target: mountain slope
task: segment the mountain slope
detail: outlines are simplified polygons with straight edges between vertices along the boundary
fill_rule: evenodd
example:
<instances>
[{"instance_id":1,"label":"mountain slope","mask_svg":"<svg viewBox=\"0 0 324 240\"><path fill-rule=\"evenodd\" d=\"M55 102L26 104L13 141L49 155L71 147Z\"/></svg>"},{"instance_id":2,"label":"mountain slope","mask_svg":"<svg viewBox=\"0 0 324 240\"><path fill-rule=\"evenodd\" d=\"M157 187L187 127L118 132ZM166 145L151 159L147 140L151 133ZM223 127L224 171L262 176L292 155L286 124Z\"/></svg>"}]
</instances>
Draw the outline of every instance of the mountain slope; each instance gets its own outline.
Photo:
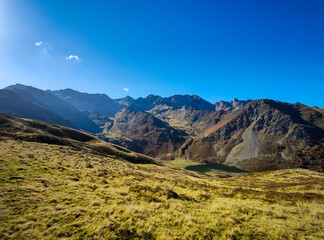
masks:
<instances>
[{"instance_id":1,"label":"mountain slope","mask_svg":"<svg viewBox=\"0 0 324 240\"><path fill-rule=\"evenodd\" d=\"M321 128L324 128L324 109L322 109L315 107L310 107L305 105L299 104L294 104L294 107L299 111L300 117L304 120L313 124Z\"/></svg>"},{"instance_id":2,"label":"mountain slope","mask_svg":"<svg viewBox=\"0 0 324 240\"><path fill-rule=\"evenodd\" d=\"M222 124L212 129L207 136L203 136L195 140L186 153L189 158L199 161L221 162L229 165L233 165L248 170L264 170L286 168L294 167L296 152L302 149L306 149L320 143L324 136L324 130L305 120L300 116L300 112L290 104L265 99L252 101L241 110L232 115L227 119L228 115L224 115Z\"/></svg>"},{"instance_id":3,"label":"mountain slope","mask_svg":"<svg viewBox=\"0 0 324 240\"><path fill-rule=\"evenodd\" d=\"M51 92L62 99L67 102L80 111L89 111L94 113L98 113L107 117L113 117L120 109L119 104L105 94L93 94L83 93L70 89L64 89L62 90L55 90Z\"/></svg>"},{"instance_id":4,"label":"mountain slope","mask_svg":"<svg viewBox=\"0 0 324 240\"><path fill-rule=\"evenodd\" d=\"M222 112L214 113L215 106L196 95L175 95L170 97L164 98L154 95L150 95L145 98L140 98L134 101L134 105L139 108L150 113L161 120L167 122L171 126L180 129L184 131L189 135L194 136L198 134L202 129L207 127L215 123L215 118L217 122L217 116L222 114Z\"/></svg>"},{"instance_id":5,"label":"mountain slope","mask_svg":"<svg viewBox=\"0 0 324 240\"><path fill-rule=\"evenodd\" d=\"M37 104L58 115L70 122L79 129L89 132L93 133L97 133L101 131L99 127L92 121L89 118L73 107L70 104L48 92L32 87L19 84L15 84L6 88L14 92L19 95L26 100L32 103L36 102Z\"/></svg>"},{"instance_id":6,"label":"mountain slope","mask_svg":"<svg viewBox=\"0 0 324 240\"><path fill-rule=\"evenodd\" d=\"M50 111L38 104L38 102L35 98L35 101L29 101L12 91L7 89L0 89L0 112L3 113L18 117L28 118L33 119L45 121L62 125L69 127L76 128L74 124L70 122L58 115Z\"/></svg>"},{"instance_id":7,"label":"mountain slope","mask_svg":"<svg viewBox=\"0 0 324 240\"><path fill-rule=\"evenodd\" d=\"M128 107L132 105L134 103L135 99L129 96L127 96L123 98L115 99L114 101L119 104L119 105Z\"/></svg>"},{"instance_id":8,"label":"mountain slope","mask_svg":"<svg viewBox=\"0 0 324 240\"><path fill-rule=\"evenodd\" d=\"M132 150L152 156L162 158L169 154L173 154L185 141L187 135L185 132L175 129L152 115L134 107L123 109L123 110L116 114L113 125L106 136L111 142L118 144Z\"/></svg>"},{"instance_id":9,"label":"mountain slope","mask_svg":"<svg viewBox=\"0 0 324 240\"><path fill-rule=\"evenodd\" d=\"M151 109L152 110L147 111L156 117L166 122L173 127L180 129L184 131L188 134L193 137L201 133L206 129L214 125L218 122L220 118L226 112L222 111L200 110L190 107L184 107L176 109L172 107L164 105L158 105Z\"/></svg>"},{"instance_id":10,"label":"mountain slope","mask_svg":"<svg viewBox=\"0 0 324 240\"><path fill-rule=\"evenodd\" d=\"M67 146L79 151L83 151L104 156L114 156L119 157L134 163L155 163L153 159L143 155L134 153L128 150L112 144L103 141L91 135L74 129L52 124L45 122L33 120L16 118L4 114L0 114L0 138L18 140L58 145Z\"/></svg>"}]
</instances>

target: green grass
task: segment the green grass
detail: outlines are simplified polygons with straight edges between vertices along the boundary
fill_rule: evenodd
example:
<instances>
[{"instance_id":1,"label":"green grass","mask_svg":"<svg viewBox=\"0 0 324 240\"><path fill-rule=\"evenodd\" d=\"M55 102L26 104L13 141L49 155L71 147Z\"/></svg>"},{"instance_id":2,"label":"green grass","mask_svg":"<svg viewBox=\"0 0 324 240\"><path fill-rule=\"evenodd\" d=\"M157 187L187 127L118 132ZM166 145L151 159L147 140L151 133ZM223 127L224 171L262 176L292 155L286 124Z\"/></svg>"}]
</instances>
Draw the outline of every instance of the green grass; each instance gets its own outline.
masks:
<instances>
[{"instance_id":1,"label":"green grass","mask_svg":"<svg viewBox=\"0 0 324 240\"><path fill-rule=\"evenodd\" d=\"M175 160L169 161L165 161L165 163L171 166L182 168L184 168L190 165L197 165L200 163L195 162L182 158L176 158Z\"/></svg>"},{"instance_id":2,"label":"green grass","mask_svg":"<svg viewBox=\"0 0 324 240\"><path fill-rule=\"evenodd\" d=\"M218 178L202 173L193 172L171 165L144 164L138 165L125 161L114 155L110 156L99 154L91 149L76 150L72 147L52 145L42 143L7 140L1 140L0 145L0 239L324 239L324 174L305 170L286 170L247 174L238 177Z\"/></svg>"}]
</instances>

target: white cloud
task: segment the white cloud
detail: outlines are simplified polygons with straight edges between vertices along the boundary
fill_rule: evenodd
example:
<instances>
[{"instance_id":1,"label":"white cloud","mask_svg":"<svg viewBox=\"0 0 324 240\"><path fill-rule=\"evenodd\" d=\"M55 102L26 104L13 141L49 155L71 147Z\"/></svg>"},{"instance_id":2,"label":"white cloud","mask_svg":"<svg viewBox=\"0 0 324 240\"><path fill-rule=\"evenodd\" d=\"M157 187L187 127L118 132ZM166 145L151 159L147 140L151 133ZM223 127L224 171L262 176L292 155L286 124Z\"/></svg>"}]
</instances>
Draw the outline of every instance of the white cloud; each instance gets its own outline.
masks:
<instances>
[{"instance_id":1,"label":"white cloud","mask_svg":"<svg viewBox=\"0 0 324 240\"><path fill-rule=\"evenodd\" d=\"M37 42L35 44L36 46L40 46L44 43L41 41Z\"/></svg>"},{"instance_id":2,"label":"white cloud","mask_svg":"<svg viewBox=\"0 0 324 240\"><path fill-rule=\"evenodd\" d=\"M51 44L47 42L46 42L38 41L40 42L35 42L35 46L39 47L40 48L40 52L43 54L47 55L49 54L49 50L53 49L52 48L52 44Z\"/></svg>"},{"instance_id":3,"label":"white cloud","mask_svg":"<svg viewBox=\"0 0 324 240\"><path fill-rule=\"evenodd\" d=\"M123 88L124 91L128 92L129 90L129 88Z\"/></svg>"},{"instance_id":4,"label":"white cloud","mask_svg":"<svg viewBox=\"0 0 324 240\"><path fill-rule=\"evenodd\" d=\"M69 55L71 56L67 56L66 59L66 60L70 60L75 59L76 60L80 60L80 57L76 55Z\"/></svg>"}]
</instances>

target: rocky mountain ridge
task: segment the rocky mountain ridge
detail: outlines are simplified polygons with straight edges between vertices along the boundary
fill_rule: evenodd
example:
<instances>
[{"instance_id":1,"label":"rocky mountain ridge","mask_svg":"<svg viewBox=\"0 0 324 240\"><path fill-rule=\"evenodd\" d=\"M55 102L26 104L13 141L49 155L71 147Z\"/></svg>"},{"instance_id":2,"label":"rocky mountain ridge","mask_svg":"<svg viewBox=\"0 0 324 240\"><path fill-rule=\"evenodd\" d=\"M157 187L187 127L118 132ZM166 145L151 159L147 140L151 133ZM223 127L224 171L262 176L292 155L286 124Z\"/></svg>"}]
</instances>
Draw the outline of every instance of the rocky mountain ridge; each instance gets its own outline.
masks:
<instances>
[{"instance_id":1,"label":"rocky mountain ridge","mask_svg":"<svg viewBox=\"0 0 324 240\"><path fill-rule=\"evenodd\" d=\"M17 84L0 91L0 112L16 116L42 120L63 125L92 133L105 140L152 157L163 159L185 158L200 162L217 162L235 166L248 170L259 171L273 169L289 168L307 164L323 171L323 163L316 159L320 158L323 145L324 133L324 110L316 107L311 107L301 104L292 104L266 99L244 101L236 99L230 102L222 101L212 104L196 95L176 95L166 98L155 95L150 95L144 98L134 99L128 96L124 98L114 100L103 94L93 94L83 93L70 89L51 91L45 91L31 87ZM16 99L10 101L4 99Z\"/></svg>"},{"instance_id":2,"label":"rocky mountain ridge","mask_svg":"<svg viewBox=\"0 0 324 240\"><path fill-rule=\"evenodd\" d=\"M215 110L223 110L227 111L238 110L242 108L248 103L252 100L247 100L245 101L239 100L236 98L232 99L234 100L227 102L229 101L220 101L215 103Z\"/></svg>"}]
</instances>

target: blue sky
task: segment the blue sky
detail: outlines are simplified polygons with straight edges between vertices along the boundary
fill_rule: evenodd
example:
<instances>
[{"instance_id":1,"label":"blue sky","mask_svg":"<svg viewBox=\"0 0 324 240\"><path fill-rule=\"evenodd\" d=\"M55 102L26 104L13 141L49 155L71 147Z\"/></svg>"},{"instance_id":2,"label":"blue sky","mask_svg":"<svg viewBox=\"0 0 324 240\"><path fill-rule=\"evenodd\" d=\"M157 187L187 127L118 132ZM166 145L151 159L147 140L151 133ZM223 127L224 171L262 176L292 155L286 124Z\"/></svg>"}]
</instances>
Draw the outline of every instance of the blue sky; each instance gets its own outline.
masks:
<instances>
[{"instance_id":1,"label":"blue sky","mask_svg":"<svg viewBox=\"0 0 324 240\"><path fill-rule=\"evenodd\" d=\"M320 0L263 0L210 0L189 1L191 0L138 1L32 0L0 0L0 88L19 82L43 89L53 89L72 88L80 91L105 93L114 99L128 95L138 97L153 94L168 96L175 94L196 94L212 102L220 100L269 98L290 102L297 102L324 107L324 1Z\"/></svg>"}]
</instances>

